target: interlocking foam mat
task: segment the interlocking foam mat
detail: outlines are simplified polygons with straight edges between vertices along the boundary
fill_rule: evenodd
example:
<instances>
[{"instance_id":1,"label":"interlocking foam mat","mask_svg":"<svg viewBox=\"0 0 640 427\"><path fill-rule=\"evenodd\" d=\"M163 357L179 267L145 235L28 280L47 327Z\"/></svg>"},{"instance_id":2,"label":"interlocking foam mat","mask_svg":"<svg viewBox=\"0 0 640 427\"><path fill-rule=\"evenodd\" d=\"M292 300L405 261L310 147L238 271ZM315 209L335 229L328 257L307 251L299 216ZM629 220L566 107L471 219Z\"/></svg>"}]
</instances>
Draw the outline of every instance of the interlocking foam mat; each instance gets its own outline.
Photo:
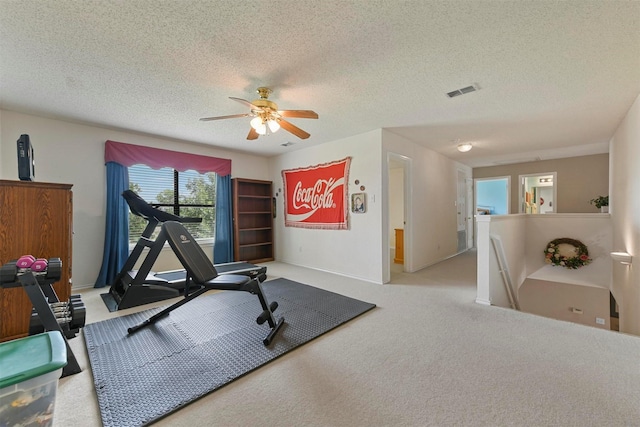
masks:
<instances>
[{"instance_id":1,"label":"interlocking foam mat","mask_svg":"<svg viewBox=\"0 0 640 427\"><path fill-rule=\"evenodd\" d=\"M280 278L264 282L262 286L268 301L277 301L279 306L274 315L285 318L285 322L270 346L265 347L262 341L269 332L268 324L258 325L255 320L262 310L257 296L245 292L227 291L203 295L175 310L154 324L128 336L127 328L138 324L163 308L157 308L88 325L83 330L104 427L119 427L147 425L238 378L305 343L375 307L375 305L289 280Z\"/></svg>"}]
</instances>

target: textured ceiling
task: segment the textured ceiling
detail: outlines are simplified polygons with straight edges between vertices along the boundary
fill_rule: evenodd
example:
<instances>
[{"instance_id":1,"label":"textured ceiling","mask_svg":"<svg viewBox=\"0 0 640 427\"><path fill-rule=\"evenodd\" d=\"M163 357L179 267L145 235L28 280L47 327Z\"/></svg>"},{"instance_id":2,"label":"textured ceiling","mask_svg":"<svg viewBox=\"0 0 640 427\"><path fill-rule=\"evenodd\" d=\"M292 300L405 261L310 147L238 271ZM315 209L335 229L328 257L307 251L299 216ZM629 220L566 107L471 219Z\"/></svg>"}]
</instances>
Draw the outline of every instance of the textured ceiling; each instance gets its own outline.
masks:
<instances>
[{"instance_id":1,"label":"textured ceiling","mask_svg":"<svg viewBox=\"0 0 640 427\"><path fill-rule=\"evenodd\" d=\"M382 127L457 160L473 166L605 152L610 137L640 92L640 1L475 1L328 0L214 1L176 0L84 1L56 0L28 1L0 0L0 107L4 109L214 145L269 156L344 138ZM229 96L253 100L258 86L269 86L274 92L270 98L282 109L314 109L320 120L290 119L312 135L304 141L282 130L270 136L247 142L248 117L202 123L198 118L247 112L242 104L229 100ZM450 99L446 93L476 83L479 91ZM455 150L455 140L471 141L475 148L463 155ZM296 143L288 147L280 146L287 141Z\"/></svg>"}]
</instances>

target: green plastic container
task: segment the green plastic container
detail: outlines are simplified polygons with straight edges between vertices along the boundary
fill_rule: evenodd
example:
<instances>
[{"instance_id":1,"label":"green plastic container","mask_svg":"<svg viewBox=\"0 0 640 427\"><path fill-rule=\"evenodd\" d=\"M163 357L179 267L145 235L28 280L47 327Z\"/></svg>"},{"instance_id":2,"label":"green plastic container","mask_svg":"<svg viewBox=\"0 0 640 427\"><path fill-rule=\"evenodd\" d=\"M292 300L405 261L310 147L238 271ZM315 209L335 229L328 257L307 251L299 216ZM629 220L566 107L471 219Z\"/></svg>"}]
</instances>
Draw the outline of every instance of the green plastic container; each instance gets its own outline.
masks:
<instances>
[{"instance_id":1,"label":"green plastic container","mask_svg":"<svg viewBox=\"0 0 640 427\"><path fill-rule=\"evenodd\" d=\"M20 339L0 343L0 426L28 426L32 425L45 426L52 426L53 414L58 382L63 368L67 363L66 345L61 333L57 331L52 331Z\"/></svg>"}]
</instances>

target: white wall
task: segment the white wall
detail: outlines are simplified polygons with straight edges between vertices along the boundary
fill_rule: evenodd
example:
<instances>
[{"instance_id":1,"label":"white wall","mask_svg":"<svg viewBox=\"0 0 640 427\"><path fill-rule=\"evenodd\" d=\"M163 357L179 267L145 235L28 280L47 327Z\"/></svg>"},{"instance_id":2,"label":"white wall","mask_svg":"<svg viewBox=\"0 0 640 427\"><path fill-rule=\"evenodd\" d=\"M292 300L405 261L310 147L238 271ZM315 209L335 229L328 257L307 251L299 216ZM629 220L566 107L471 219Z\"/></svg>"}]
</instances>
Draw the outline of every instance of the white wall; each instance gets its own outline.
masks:
<instances>
[{"instance_id":1,"label":"white wall","mask_svg":"<svg viewBox=\"0 0 640 427\"><path fill-rule=\"evenodd\" d=\"M244 154L209 146L181 141L171 140L122 131L83 125L22 114L4 110L0 114L0 179L18 180L16 142L20 134L29 134L35 150L37 181L73 184L73 287L92 286L99 272L104 245L106 182L104 160L104 142L108 140L231 159L232 163L232 176L259 179L270 179L267 158ZM163 265L158 265L158 270L164 270Z\"/></svg>"},{"instance_id":2,"label":"white wall","mask_svg":"<svg viewBox=\"0 0 640 427\"><path fill-rule=\"evenodd\" d=\"M511 307L504 281L499 270L499 265L495 255L494 244L489 238L493 237L499 240L505 255L506 267L511 279L514 294L517 299L517 289L526 276L525 242L527 238L526 231L526 222L529 216L522 214L489 216L483 215L477 217L478 227L478 288L480 288L480 283L485 274L489 274L489 282L488 301L493 305L505 307ZM490 229L485 233L483 228L484 224L489 224ZM487 248L490 256L485 256ZM481 257L485 257L483 262L479 262Z\"/></svg>"},{"instance_id":3,"label":"white wall","mask_svg":"<svg viewBox=\"0 0 640 427\"><path fill-rule=\"evenodd\" d=\"M405 228L405 271L416 271L454 255L457 251L457 171L462 168L471 177L471 169L384 129L371 132L271 158L271 176L276 190L283 187L281 170L315 165L352 156L349 178L349 194L360 191L359 185L366 186L368 209L365 215L350 215L350 230L319 230L285 227L283 218L284 204L282 196L278 196L276 226L276 257L279 261L337 273L378 283L389 282L390 212L391 204L396 200L389 195L389 171L386 158L389 152L401 155L409 159L411 174L408 191L411 195L410 205ZM361 182L358 186L353 183L357 179Z\"/></svg>"},{"instance_id":4,"label":"white wall","mask_svg":"<svg viewBox=\"0 0 640 427\"><path fill-rule=\"evenodd\" d=\"M634 265L630 267L615 263L613 267L613 285L612 292L620 307L620 332L640 335L640 96L638 96L628 113L619 126L610 142L610 211L613 221L613 251L626 251L634 256Z\"/></svg>"},{"instance_id":5,"label":"white wall","mask_svg":"<svg viewBox=\"0 0 640 427\"><path fill-rule=\"evenodd\" d=\"M522 285L519 291L520 307L522 311L550 318L583 324L589 326L609 330L611 326L610 321L609 289L558 282L532 279L527 279Z\"/></svg>"},{"instance_id":6,"label":"white wall","mask_svg":"<svg viewBox=\"0 0 640 427\"><path fill-rule=\"evenodd\" d=\"M383 158L385 162L382 169L385 186L389 179L386 163L387 153L391 152L411 159L410 198L411 211L407 213L407 226L405 226L405 271L413 272L434 264L457 253L457 178L458 170L463 170L471 178L471 169L467 166L453 161L431 150L416 144L387 130L383 130ZM386 247L388 247L388 235L389 223L387 217L383 226ZM390 200L389 196L385 194L385 200ZM472 206L471 199L466 206Z\"/></svg>"},{"instance_id":7,"label":"white wall","mask_svg":"<svg viewBox=\"0 0 640 427\"><path fill-rule=\"evenodd\" d=\"M525 254L527 271L527 276L546 266L543 253L549 241L559 238L570 238L579 240L587 246L591 258L600 262L604 261L598 274L592 274L590 280L603 282L602 286L608 287L611 279L611 263L610 256L612 241L612 227L610 214L548 214L544 215L527 215L526 230L526 250ZM590 265L574 271L563 268L559 269L549 268L559 271L568 271L574 275L580 272L590 270Z\"/></svg>"},{"instance_id":8,"label":"white wall","mask_svg":"<svg viewBox=\"0 0 640 427\"><path fill-rule=\"evenodd\" d=\"M274 190L284 189L281 170L311 166L352 157L349 171L348 194L360 192L359 186L364 185L367 199L367 213L355 215L349 213L349 226L347 230L332 230L308 229L284 226L284 198L282 192L277 196L276 209L276 217L274 221L276 259L283 262L331 272L377 283L382 283L382 267L380 262L382 249L381 232L382 213L381 196L381 130L375 130L370 132L277 156L270 160L270 178L273 182ZM359 180L359 185L354 184L354 180Z\"/></svg>"},{"instance_id":9,"label":"white wall","mask_svg":"<svg viewBox=\"0 0 640 427\"><path fill-rule=\"evenodd\" d=\"M541 282L555 282L559 288L564 284L571 285L560 291L558 295L564 295L565 303L578 295L572 290L574 285L580 285L585 288L594 287L608 290L611 285L611 260L609 255L611 251L612 231L611 217L607 214L557 214L535 215L521 214L498 216L477 216L478 234L478 270L477 302L505 307L509 307L503 281L497 268L496 255L489 236L499 236L502 241L514 292L519 296L519 287L531 279ZM594 261L590 264L575 270L551 266L545 263L544 251L550 241L565 237L580 240L588 247L589 255ZM596 303L599 308L607 306L606 300L602 300ZM575 300L572 306L579 307L585 303ZM602 309L597 309L598 316L602 316ZM590 318L590 324L594 324L595 318Z\"/></svg>"},{"instance_id":10,"label":"white wall","mask_svg":"<svg viewBox=\"0 0 640 427\"><path fill-rule=\"evenodd\" d=\"M3 140L2 137L2 114L3 112L4 111L0 110L0 177L3 177L3 164L2 159L4 155L3 154L1 149ZM16 136L16 142L19 136L20 135Z\"/></svg>"}]
</instances>

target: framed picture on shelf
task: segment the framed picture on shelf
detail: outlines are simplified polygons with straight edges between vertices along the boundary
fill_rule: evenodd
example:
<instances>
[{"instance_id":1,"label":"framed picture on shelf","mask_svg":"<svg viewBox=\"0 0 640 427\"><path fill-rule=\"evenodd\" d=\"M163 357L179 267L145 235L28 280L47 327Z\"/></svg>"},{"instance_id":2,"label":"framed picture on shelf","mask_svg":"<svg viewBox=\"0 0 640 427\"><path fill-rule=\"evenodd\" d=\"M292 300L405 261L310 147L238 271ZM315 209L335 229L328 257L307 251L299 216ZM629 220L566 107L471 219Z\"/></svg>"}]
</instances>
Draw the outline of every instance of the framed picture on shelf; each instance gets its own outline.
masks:
<instances>
[{"instance_id":1,"label":"framed picture on shelf","mask_svg":"<svg viewBox=\"0 0 640 427\"><path fill-rule=\"evenodd\" d=\"M366 193L354 193L351 197L351 211L354 213L366 213Z\"/></svg>"}]
</instances>

